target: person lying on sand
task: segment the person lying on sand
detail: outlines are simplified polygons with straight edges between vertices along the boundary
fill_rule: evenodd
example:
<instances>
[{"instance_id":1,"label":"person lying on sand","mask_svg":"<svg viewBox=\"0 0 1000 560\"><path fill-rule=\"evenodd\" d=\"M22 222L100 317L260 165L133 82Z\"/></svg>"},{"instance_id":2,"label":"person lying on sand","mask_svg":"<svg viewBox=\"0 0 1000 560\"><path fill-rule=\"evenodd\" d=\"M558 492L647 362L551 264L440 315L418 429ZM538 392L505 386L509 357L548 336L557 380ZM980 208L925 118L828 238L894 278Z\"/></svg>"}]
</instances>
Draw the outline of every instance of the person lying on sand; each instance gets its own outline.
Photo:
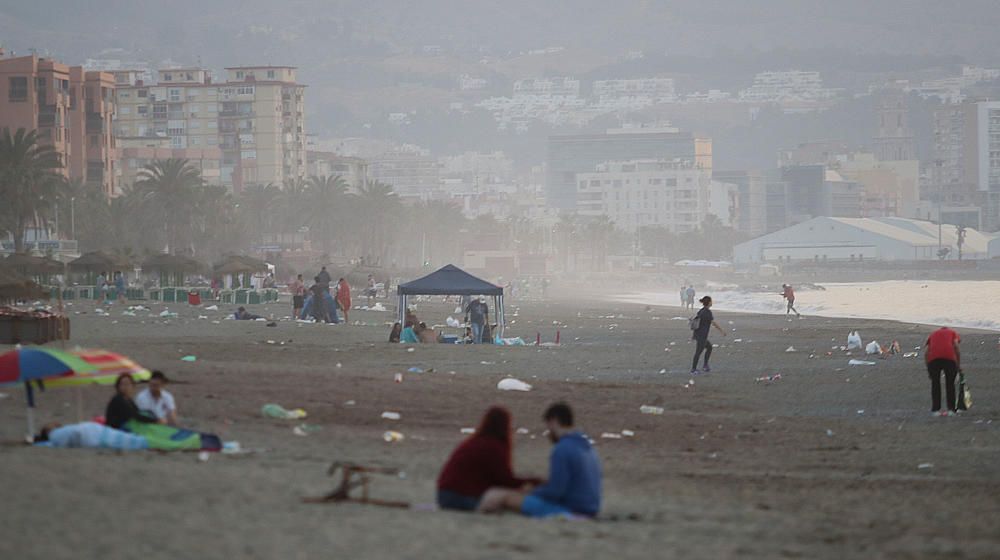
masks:
<instances>
[{"instance_id":1,"label":"person lying on sand","mask_svg":"<svg viewBox=\"0 0 1000 560\"><path fill-rule=\"evenodd\" d=\"M245 307L240 306L234 314L234 318L237 320L255 320L263 317L248 312Z\"/></svg>"},{"instance_id":2,"label":"person lying on sand","mask_svg":"<svg viewBox=\"0 0 1000 560\"><path fill-rule=\"evenodd\" d=\"M57 423L47 424L34 439L34 444L60 448L84 448L130 450L144 450L149 448L149 443L145 437L135 435L94 422L83 422L75 424L65 425Z\"/></svg>"},{"instance_id":3,"label":"person lying on sand","mask_svg":"<svg viewBox=\"0 0 1000 560\"><path fill-rule=\"evenodd\" d=\"M600 462L587 437L573 428L573 412L566 403L555 403L548 408L543 417L551 440L554 444L550 459L550 473L548 482L529 493L507 488L492 488L485 493L479 503L477 511L487 513L509 510L516 511L530 517L571 516L595 517L600 510L602 477Z\"/></svg>"},{"instance_id":4,"label":"person lying on sand","mask_svg":"<svg viewBox=\"0 0 1000 560\"><path fill-rule=\"evenodd\" d=\"M531 478L517 478L512 471L512 437L511 416L508 410L495 405L487 410L474 434L462 442L453 452L445 464L437 482L437 503L443 509L470 511L476 510L484 493L491 488L517 489L530 485L536 485L541 481Z\"/></svg>"}]
</instances>

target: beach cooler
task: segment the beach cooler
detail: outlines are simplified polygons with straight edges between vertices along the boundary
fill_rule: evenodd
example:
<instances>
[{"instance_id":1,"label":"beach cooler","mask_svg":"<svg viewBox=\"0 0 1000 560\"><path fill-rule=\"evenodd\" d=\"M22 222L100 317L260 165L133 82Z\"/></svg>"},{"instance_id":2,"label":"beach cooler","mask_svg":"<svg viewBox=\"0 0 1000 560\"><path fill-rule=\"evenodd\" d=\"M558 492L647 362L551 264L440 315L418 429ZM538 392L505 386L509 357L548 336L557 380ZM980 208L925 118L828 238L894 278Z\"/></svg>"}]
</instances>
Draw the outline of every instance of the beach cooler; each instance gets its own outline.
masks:
<instances>
[{"instance_id":1,"label":"beach cooler","mask_svg":"<svg viewBox=\"0 0 1000 560\"><path fill-rule=\"evenodd\" d=\"M199 292L195 290L188 291L187 298L188 304L195 306L201 305L201 296Z\"/></svg>"}]
</instances>

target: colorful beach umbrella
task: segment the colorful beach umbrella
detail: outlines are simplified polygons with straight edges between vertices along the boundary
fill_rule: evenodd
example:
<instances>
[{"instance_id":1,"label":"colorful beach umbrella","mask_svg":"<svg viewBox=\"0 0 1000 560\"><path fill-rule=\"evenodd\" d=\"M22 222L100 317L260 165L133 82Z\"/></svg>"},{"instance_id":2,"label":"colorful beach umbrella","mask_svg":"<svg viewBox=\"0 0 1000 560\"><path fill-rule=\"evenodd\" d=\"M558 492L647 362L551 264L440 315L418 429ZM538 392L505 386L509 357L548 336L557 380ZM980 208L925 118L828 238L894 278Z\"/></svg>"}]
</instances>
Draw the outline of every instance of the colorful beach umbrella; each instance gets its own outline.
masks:
<instances>
[{"instance_id":1,"label":"colorful beach umbrella","mask_svg":"<svg viewBox=\"0 0 1000 560\"><path fill-rule=\"evenodd\" d=\"M120 374L129 373L137 380L147 380L150 376L150 372L133 361L119 354L102 350L74 350L70 351L38 347L23 347L0 355L0 386L23 384L25 388L28 406L28 435L33 434L34 422L33 414L34 402L33 384L42 389L46 387L76 386L87 384L112 384Z\"/></svg>"}]
</instances>

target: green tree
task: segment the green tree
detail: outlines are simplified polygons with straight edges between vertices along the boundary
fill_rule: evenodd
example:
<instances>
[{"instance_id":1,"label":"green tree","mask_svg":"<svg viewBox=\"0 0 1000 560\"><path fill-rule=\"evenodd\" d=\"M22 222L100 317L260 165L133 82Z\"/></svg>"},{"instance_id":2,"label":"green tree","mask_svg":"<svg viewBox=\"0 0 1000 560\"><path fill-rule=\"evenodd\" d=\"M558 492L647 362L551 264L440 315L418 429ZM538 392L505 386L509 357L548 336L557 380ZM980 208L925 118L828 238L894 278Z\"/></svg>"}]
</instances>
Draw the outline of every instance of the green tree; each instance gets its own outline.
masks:
<instances>
[{"instance_id":1,"label":"green tree","mask_svg":"<svg viewBox=\"0 0 1000 560\"><path fill-rule=\"evenodd\" d=\"M338 176L314 176L309 179L308 186L305 191L308 204L305 214L306 222L310 228L310 238L317 243L325 255L331 255L333 242L338 230L342 225L342 218L347 215L344 211L347 203L347 194L348 184L342 177Z\"/></svg>"},{"instance_id":2,"label":"green tree","mask_svg":"<svg viewBox=\"0 0 1000 560\"><path fill-rule=\"evenodd\" d=\"M361 253L369 263L380 264L386 260L389 250L393 243L394 226L402 214L402 204L391 186L377 181L363 185L356 196L355 217L362 222L353 222L358 226L356 230L360 236L360 244Z\"/></svg>"},{"instance_id":3,"label":"green tree","mask_svg":"<svg viewBox=\"0 0 1000 560\"><path fill-rule=\"evenodd\" d=\"M176 252L188 242L192 241L190 234L195 191L203 185L200 171L187 160L172 158L152 162L140 170L135 187L140 191L144 216L149 220L151 225L164 232L168 252Z\"/></svg>"},{"instance_id":4,"label":"green tree","mask_svg":"<svg viewBox=\"0 0 1000 560\"><path fill-rule=\"evenodd\" d=\"M36 131L20 128L13 134L6 128L0 136L0 199L4 200L0 208L0 229L13 237L16 252L23 252L26 232L30 226L38 226L44 219L43 215L56 202L60 188L65 184L58 172L63 166L60 156L52 146L40 144Z\"/></svg>"}]
</instances>

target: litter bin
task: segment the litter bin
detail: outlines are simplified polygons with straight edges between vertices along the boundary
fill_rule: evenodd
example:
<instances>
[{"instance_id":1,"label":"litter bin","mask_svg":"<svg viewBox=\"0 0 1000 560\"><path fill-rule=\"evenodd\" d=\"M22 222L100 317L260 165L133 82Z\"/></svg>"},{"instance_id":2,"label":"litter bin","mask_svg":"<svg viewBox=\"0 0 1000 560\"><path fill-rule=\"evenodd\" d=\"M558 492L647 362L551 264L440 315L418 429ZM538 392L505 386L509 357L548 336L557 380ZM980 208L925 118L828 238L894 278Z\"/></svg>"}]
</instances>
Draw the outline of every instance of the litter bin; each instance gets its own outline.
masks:
<instances>
[{"instance_id":1,"label":"litter bin","mask_svg":"<svg viewBox=\"0 0 1000 560\"><path fill-rule=\"evenodd\" d=\"M201 304L201 297L200 293L196 290L192 290L188 292L188 302L190 305L197 306Z\"/></svg>"}]
</instances>

